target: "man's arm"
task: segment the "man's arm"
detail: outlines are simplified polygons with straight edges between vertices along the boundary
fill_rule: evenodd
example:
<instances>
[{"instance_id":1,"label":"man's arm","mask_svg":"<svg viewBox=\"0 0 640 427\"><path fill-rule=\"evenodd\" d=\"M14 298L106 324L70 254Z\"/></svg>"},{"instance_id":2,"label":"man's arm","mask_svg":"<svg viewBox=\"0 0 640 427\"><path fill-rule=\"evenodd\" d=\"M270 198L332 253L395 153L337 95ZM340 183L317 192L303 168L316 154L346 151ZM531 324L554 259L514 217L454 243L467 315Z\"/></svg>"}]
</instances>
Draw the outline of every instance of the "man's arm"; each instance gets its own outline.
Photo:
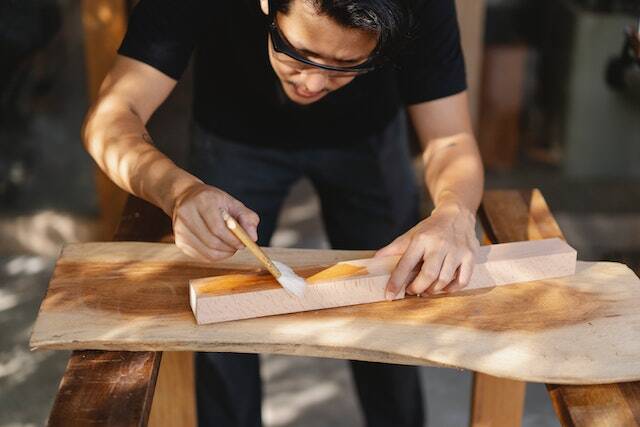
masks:
<instances>
[{"instance_id":1,"label":"man's arm","mask_svg":"<svg viewBox=\"0 0 640 427\"><path fill-rule=\"evenodd\" d=\"M189 255L202 259L215 260L232 255L242 244L225 228L218 209L224 209L237 218L255 239L258 216L223 191L203 184L199 179L177 166L154 146L145 126L150 117L175 87L176 81L152 67L134 59L119 56L101 87L98 99L90 109L83 125L82 136L86 149L103 171L121 188L158 206L172 217L176 244Z\"/></svg>"},{"instance_id":2,"label":"man's arm","mask_svg":"<svg viewBox=\"0 0 640 427\"><path fill-rule=\"evenodd\" d=\"M391 276L387 289L393 296L406 285L408 292L418 294L434 291L460 289L468 284L473 270L478 243L475 233L475 215L481 201L484 183L484 174L481 159L473 133L469 115L467 94L464 92L453 96L412 106L408 110L423 149L423 160L425 168L425 181L435 207L429 218L421 222L386 247L377 252L377 256L402 255L401 260ZM413 271L422 263L417 277Z\"/></svg>"}]
</instances>

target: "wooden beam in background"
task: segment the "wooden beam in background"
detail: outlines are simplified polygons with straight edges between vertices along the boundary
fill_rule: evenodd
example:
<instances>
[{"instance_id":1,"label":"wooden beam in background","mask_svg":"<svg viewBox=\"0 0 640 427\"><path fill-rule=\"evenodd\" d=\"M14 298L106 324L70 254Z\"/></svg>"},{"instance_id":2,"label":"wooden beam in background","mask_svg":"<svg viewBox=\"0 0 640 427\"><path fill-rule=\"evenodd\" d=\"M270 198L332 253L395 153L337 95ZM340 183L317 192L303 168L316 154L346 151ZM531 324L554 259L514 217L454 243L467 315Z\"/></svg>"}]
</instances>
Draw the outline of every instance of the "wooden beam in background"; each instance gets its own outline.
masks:
<instances>
[{"instance_id":1,"label":"wooden beam in background","mask_svg":"<svg viewBox=\"0 0 640 427\"><path fill-rule=\"evenodd\" d=\"M89 102L93 103L97 98L100 86L116 57L116 52L125 34L128 14L126 0L82 0L82 22L84 30L85 54L86 73L89 97ZM127 197L126 193L115 185L103 172L96 168L96 187L99 199L101 232L104 240L109 240L113 234L119 222L121 213Z\"/></svg>"},{"instance_id":2,"label":"wooden beam in background","mask_svg":"<svg viewBox=\"0 0 640 427\"><path fill-rule=\"evenodd\" d=\"M486 0L456 0L458 19L461 33L462 45L465 58L469 90L470 110L473 124L477 131L480 112L480 95L482 79L482 69L484 45L484 38L486 7Z\"/></svg>"}]
</instances>

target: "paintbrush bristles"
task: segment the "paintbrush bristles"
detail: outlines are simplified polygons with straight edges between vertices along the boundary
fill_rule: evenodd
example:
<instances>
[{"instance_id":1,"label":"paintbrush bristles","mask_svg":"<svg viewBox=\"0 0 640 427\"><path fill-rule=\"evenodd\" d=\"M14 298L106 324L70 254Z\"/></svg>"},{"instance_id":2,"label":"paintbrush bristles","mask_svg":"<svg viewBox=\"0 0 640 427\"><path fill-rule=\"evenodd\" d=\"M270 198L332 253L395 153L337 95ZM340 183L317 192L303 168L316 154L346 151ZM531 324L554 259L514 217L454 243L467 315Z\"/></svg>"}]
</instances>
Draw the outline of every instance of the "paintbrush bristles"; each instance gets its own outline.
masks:
<instances>
[{"instance_id":1,"label":"paintbrush bristles","mask_svg":"<svg viewBox=\"0 0 640 427\"><path fill-rule=\"evenodd\" d=\"M267 269L285 289L294 295L300 297L304 294L304 290L306 287L306 281L297 275L286 265L270 259L264 252L249 236L240 224L224 210L221 210L222 217L227 227Z\"/></svg>"}]
</instances>

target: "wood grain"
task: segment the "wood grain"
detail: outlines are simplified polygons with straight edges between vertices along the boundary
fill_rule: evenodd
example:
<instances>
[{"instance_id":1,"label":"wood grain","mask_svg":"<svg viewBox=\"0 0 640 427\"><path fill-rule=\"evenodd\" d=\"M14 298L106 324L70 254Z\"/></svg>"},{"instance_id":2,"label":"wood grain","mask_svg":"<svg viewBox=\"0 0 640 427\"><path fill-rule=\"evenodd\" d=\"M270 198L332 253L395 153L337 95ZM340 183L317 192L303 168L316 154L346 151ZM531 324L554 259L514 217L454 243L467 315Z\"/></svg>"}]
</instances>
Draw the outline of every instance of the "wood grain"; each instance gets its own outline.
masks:
<instances>
[{"instance_id":1,"label":"wood grain","mask_svg":"<svg viewBox=\"0 0 640 427\"><path fill-rule=\"evenodd\" d=\"M48 426L144 426L147 422L160 361L161 353L149 352L76 351L70 359L59 387L48 422Z\"/></svg>"},{"instance_id":2,"label":"wood grain","mask_svg":"<svg viewBox=\"0 0 640 427\"><path fill-rule=\"evenodd\" d=\"M204 324L339 307L384 301L386 285L393 270L399 261L399 257L373 258L342 262L323 269L319 267L299 269L296 273L305 278L309 284L304 296L300 298L288 294L268 272L245 274L231 274L191 280L189 293L191 308L198 324ZM520 242L480 247L476 265L467 290L573 275L575 273L576 251L559 238L532 242ZM404 298L404 292L400 292L395 299Z\"/></svg>"}]
</instances>

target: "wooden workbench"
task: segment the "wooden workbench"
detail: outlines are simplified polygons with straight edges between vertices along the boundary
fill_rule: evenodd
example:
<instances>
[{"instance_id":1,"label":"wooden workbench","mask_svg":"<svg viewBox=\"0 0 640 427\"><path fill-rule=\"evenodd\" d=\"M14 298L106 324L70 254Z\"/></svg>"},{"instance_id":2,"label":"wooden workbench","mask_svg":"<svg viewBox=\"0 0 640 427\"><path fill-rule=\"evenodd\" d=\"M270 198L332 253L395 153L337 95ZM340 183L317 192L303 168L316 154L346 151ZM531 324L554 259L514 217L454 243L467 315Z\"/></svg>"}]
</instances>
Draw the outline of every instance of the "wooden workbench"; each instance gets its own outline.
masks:
<instances>
[{"instance_id":1,"label":"wooden workbench","mask_svg":"<svg viewBox=\"0 0 640 427\"><path fill-rule=\"evenodd\" d=\"M192 353L165 353L161 368L162 352L148 352L74 351L71 357L50 416L49 425L115 425L119 426L170 425L195 425L195 412ZM640 426L640 382L631 383L585 386L547 385L556 413L564 426ZM562 237L562 233L550 212L541 194L535 191L490 191L486 193L480 215L488 239L494 243L551 237ZM474 374L471 425L512 426L520 425L524 403L525 383L497 378L482 374ZM130 197L114 240L159 241L170 241L170 221L160 210L138 199Z\"/></svg>"}]
</instances>

